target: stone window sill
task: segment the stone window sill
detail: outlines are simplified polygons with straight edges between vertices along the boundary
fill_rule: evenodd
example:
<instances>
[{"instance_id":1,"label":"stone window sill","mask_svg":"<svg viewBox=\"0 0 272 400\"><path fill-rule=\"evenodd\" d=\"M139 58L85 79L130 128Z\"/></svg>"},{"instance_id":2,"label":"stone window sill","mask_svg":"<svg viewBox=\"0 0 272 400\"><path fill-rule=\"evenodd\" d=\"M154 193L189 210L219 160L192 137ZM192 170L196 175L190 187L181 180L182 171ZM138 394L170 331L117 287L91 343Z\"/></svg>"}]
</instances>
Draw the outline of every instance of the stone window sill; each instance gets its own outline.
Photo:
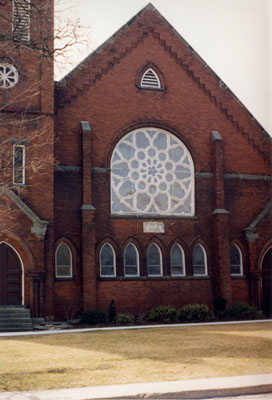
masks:
<instances>
[{"instance_id":1,"label":"stone window sill","mask_svg":"<svg viewBox=\"0 0 272 400\"><path fill-rule=\"evenodd\" d=\"M113 281L111 280L118 281L148 281L152 281L156 280L161 281L170 280L168 281L175 280L209 280L211 276L204 276L161 276L153 277L149 276L133 277L126 277L122 276L112 277L99 277L100 282L101 281Z\"/></svg>"},{"instance_id":2,"label":"stone window sill","mask_svg":"<svg viewBox=\"0 0 272 400\"><path fill-rule=\"evenodd\" d=\"M146 219L171 220L198 220L198 216L181 216L169 215L169 216L153 214L122 214L124 215L118 214L110 214L110 218L117 219L136 219L134 220L141 219Z\"/></svg>"},{"instance_id":3,"label":"stone window sill","mask_svg":"<svg viewBox=\"0 0 272 400\"><path fill-rule=\"evenodd\" d=\"M75 281L75 277L62 277L64 278L59 277L55 277L54 281L57 282L68 282Z\"/></svg>"}]
</instances>

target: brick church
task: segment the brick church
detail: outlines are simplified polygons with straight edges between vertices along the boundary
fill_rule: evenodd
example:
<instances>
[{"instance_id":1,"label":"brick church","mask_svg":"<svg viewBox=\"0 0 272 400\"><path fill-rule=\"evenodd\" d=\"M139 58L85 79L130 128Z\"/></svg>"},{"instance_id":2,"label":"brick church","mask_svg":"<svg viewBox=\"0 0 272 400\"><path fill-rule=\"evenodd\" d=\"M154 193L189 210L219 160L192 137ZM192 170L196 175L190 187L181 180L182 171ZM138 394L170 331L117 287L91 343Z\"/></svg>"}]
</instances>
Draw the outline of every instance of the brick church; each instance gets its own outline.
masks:
<instances>
[{"instance_id":1,"label":"brick church","mask_svg":"<svg viewBox=\"0 0 272 400\"><path fill-rule=\"evenodd\" d=\"M0 47L0 109L1 113L0 192L0 305L24 305L29 307L33 317L65 318L71 308L108 310L113 298L118 312L141 314L155 306L170 304L177 308L187 304L206 304L211 308L216 297L223 297L231 304L242 302L271 310L272 262L271 138L250 113L193 49L150 3L146 7L59 82L54 83L52 62L27 44L47 36L48 49L52 48L53 0L41 0L46 6L46 17L41 21L33 17L30 0L24 8L15 0L7 3L4 12L11 17L4 24L5 31L16 33L13 43L2 41Z\"/></svg>"}]
</instances>

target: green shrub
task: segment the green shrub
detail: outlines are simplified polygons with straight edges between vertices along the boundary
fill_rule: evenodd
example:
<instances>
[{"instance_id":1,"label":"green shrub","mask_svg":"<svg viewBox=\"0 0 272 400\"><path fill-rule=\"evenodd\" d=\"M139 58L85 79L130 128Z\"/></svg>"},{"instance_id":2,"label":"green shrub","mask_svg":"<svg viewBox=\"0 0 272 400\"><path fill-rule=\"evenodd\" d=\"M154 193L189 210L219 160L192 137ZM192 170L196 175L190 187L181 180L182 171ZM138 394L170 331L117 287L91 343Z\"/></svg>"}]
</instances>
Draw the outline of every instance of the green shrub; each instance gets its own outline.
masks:
<instances>
[{"instance_id":1,"label":"green shrub","mask_svg":"<svg viewBox=\"0 0 272 400\"><path fill-rule=\"evenodd\" d=\"M106 312L102 310L87 310L83 312L80 319L82 324L90 324L92 325L97 324L103 324L108 322L108 317Z\"/></svg>"},{"instance_id":2,"label":"green shrub","mask_svg":"<svg viewBox=\"0 0 272 400\"><path fill-rule=\"evenodd\" d=\"M177 311L176 309L169 305L167 306L161 306L151 309L149 313L147 314L146 315L144 319L148 321L156 322L165 323L175 322L177 319Z\"/></svg>"},{"instance_id":3,"label":"green shrub","mask_svg":"<svg viewBox=\"0 0 272 400\"><path fill-rule=\"evenodd\" d=\"M205 321L211 318L211 314L207 305L199 304L192 304L185 306L178 310L177 315L178 320L182 322L199 321Z\"/></svg>"},{"instance_id":4,"label":"green shrub","mask_svg":"<svg viewBox=\"0 0 272 400\"><path fill-rule=\"evenodd\" d=\"M256 319L257 317L257 309L253 306L239 302L236 306L233 305L228 307L226 311L227 318L232 319L239 320Z\"/></svg>"},{"instance_id":5,"label":"green shrub","mask_svg":"<svg viewBox=\"0 0 272 400\"><path fill-rule=\"evenodd\" d=\"M117 315L115 322L118 324L129 324L133 323L133 321L131 317L129 315L125 314L121 314Z\"/></svg>"}]
</instances>

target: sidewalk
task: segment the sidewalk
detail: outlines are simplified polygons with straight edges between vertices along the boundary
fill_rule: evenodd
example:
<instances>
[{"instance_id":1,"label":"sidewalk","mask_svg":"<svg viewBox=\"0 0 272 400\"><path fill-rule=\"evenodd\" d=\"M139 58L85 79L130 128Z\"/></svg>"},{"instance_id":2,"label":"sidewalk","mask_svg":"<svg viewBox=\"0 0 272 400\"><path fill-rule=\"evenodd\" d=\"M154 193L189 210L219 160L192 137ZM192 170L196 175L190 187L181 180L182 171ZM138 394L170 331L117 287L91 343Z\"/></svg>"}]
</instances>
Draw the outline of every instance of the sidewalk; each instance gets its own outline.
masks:
<instances>
[{"instance_id":1,"label":"sidewalk","mask_svg":"<svg viewBox=\"0 0 272 400\"><path fill-rule=\"evenodd\" d=\"M95 331L120 330L150 329L157 328L167 328L172 327L184 328L198 326L224 325L241 324L268 323L272 322L272 319L253 320L233 321L226 321L222 322L220 321L216 322L186 323L173 324L143 325L124 326L112 327L103 327L88 328L64 329L58 329L38 331L14 332L0 332L0 337L12 337L40 335L63 334L79 333Z\"/></svg>"},{"instance_id":2,"label":"sidewalk","mask_svg":"<svg viewBox=\"0 0 272 400\"><path fill-rule=\"evenodd\" d=\"M107 399L111 398L120 399L124 398L129 399L141 399L145 398L152 399L199 399L212 396L222 397L225 396L233 396L249 394L272 393L272 374L264 374L262 375L251 375L234 377L216 378L176 381L148 383L102 386L67 389L20 392L6 392L0 393L0 400L74 400Z\"/></svg>"}]
</instances>

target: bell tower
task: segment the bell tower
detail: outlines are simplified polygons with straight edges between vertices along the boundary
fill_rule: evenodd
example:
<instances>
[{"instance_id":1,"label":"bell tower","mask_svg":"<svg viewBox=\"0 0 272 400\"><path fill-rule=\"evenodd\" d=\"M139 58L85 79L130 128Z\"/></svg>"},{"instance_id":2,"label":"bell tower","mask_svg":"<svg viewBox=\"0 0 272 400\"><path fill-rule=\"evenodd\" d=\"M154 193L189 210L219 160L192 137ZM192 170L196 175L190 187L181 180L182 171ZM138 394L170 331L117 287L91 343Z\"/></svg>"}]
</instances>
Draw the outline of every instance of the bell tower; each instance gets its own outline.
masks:
<instances>
[{"instance_id":1,"label":"bell tower","mask_svg":"<svg viewBox=\"0 0 272 400\"><path fill-rule=\"evenodd\" d=\"M24 285L26 305L30 306L33 316L51 313L53 301L46 293L54 266L53 255L53 229L54 149L54 90L53 57L54 32L53 17L53 0L8 0L0 2L0 120L0 193L3 206L0 210L2 223L2 239L12 245L21 257L24 269ZM34 256L31 264L27 259L23 249L27 249ZM4 236L4 228L10 232L8 241ZM22 238L24 245L19 245L16 241L18 237Z\"/></svg>"},{"instance_id":2,"label":"bell tower","mask_svg":"<svg viewBox=\"0 0 272 400\"><path fill-rule=\"evenodd\" d=\"M49 113L53 111L53 28L53 0L8 0L4 2L0 2L0 21L1 25L0 56L0 83L1 95L0 93L1 104L10 109L24 109L30 111Z\"/></svg>"}]
</instances>

